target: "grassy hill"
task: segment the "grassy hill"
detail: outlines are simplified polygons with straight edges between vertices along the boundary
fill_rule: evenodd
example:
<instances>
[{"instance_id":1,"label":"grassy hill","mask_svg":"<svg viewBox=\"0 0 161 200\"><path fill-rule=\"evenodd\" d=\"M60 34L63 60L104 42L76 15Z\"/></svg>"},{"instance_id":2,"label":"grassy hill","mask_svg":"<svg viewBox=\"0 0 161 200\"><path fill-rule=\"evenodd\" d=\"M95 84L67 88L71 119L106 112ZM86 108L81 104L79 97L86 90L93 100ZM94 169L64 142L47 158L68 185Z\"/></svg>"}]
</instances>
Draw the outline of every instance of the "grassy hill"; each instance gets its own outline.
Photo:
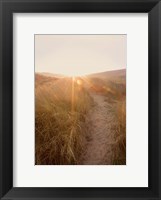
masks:
<instances>
[{"instance_id":1,"label":"grassy hill","mask_svg":"<svg viewBox=\"0 0 161 200\"><path fill-rule=\"evenodd\" d=\"M121 70L110 71L92 74L86 76L71 78L73 77L67 77L60 75L48 73L36 73L35 76L35 136L36 156L35 163L39 165L47 165L80 164L79 159L82 152L83 146L86 136L86 128L85 123L89 110L94 106L93 94L99 95L103 95L110 106L107 110L107 114L112 113L113 117L113 121L116 121L115 126L110 126L114 131L115 142L113 145L113 164L126 164L126 69Z\"/></svg>"},{"instance_id":2,"label":"grassy hill","mask_svg":"<svg viewBox=\"0 0 161 200\"><path fill-rule=\"evenodd\" d=\"M103 72L95 73L88 75L89 78L97 77L98 78L108 80L112 80L118 78L123 78L121 77L125 78L126 76L126 69L123 69L119 70L107 71Z\"/></svg>"}]
</instances>

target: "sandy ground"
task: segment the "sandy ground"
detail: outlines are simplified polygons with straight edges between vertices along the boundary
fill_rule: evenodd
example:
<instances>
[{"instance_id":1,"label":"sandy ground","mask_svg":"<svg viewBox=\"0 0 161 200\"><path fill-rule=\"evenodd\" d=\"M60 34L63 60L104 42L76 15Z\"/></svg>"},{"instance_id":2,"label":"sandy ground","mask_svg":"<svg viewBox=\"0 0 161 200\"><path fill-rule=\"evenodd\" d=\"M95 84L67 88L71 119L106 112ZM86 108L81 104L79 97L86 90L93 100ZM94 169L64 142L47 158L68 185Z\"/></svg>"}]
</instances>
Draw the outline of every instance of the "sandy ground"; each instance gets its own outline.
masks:
<instances>
[{"instance_id":1,"label":"sandy ground","mask_svg":"<svg viewBox=\"0 0 161 200\"><path fill-rule=\"evenodd\" d=\"M87 128L88 132L86 138L86 142L85 146L84 151L81 157L81 164L86 165L108 165L112 164L112 145L114 142L113 132L112 129L112 125L114 122L112 114L109 109L110 109L110 104L106 101L104 96L92 93L91 96L93 97L95 104L87 116L86 123Z\"/></svg>"}]
</instances>

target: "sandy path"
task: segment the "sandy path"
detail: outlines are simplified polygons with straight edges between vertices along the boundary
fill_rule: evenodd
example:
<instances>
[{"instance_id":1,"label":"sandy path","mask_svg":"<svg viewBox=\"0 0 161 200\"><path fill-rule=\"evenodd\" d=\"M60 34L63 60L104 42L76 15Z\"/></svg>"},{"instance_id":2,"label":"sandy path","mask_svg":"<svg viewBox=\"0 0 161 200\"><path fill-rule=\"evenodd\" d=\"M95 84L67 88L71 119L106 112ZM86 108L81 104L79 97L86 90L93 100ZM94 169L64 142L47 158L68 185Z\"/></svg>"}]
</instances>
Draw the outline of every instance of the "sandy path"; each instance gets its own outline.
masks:
<instances>
[{"instance_id":1,"label":"sandy path","mask_svg":"<svg viewBox=\"0 0 161 200\"><path fill-rule=\"evenodd\" d=\"M91 164L97 165L112 164L112 144L114 141L112 130L111 125L112 127L113 119L112 115L109 109L109 105L107 101L105 101L105 97L101 95L91 93L92 98L93 97L95 104L93 108L92 108L87 116L86 125L88 130L88 134L87 134L85 147L81 159L81 163L85 165L93 165Z\"/></svg>"}]
</instances>

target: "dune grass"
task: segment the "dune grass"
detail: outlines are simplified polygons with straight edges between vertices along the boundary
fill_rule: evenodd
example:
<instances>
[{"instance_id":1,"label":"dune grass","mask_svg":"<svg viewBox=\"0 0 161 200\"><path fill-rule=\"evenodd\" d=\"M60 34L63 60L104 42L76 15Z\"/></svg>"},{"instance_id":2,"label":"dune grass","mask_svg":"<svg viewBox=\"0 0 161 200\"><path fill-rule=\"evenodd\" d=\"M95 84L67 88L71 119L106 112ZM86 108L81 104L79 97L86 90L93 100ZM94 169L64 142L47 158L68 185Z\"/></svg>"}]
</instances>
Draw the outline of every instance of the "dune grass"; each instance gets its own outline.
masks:
<instances>
[{"instance_id":1,"label":"dune grass","mask_svg":"<svg viewBox=\"0 0 161 200\"><path fill-rule=\"evenodd\" d=\"M107 100L111 107L110 111L113 112L113 122L111 133L114 135L115 141L112 145L113 156L112 161L113 165L126 165L126 83L125 79L114 79L114 81L101 79L89 79L91 83L92 87L83 87L83 83L82 85L77 84L77 80L70 78L55 78L38 75L36 78L35 91L36 95L35 104L35 144L36 148L35 153L35 165L70 165L81 164L79 160L85 143L87 132L85 124L87 114L89 110L94 103L92 98L88 92L95 92L100 94L106 96Z\"/></svg>"},{"instance_id":2,"label":"dune grass","mask_svg":"<svg viewBox=\"0 0 161 200\"><path fill-rule=\"evenodd\" d=\"M85 120L85 116L91 106L92 100L87 91L71 79L63 79L54 81L50 80L46 82L47 81L39 79L36 84L35 115L35 130L36 134L35 139L36 150L35 155L35 164L40 165L61 165L78 164L80 155L83 147L82 146L85 135L85 128L83 124Z\"/></svg>"},{"instance_id":3,"label":"dune grass","mask_svg":"<svg viewBox=\"0 0 161 200\"><path fill-rule=\"evenodd\" d=\"M115 142L112 149L113 151L113 156L112 163L115 165L125 165L126 163L126 85L125 81L120 83L118 82L111 82L108 85L109 90L107 92L107 99L111 104L111 112L113 112L114 119L113 117L113 119L115 122L113 127L114 131L113 130L114 134Z\"/></svg>"},{"instance_id":4,"label":"dune grass","mask_svg":"<svg viewBox=\"0 0 161 200\"><path fill-rule=\"evenodd\" d=\"M126 163L126 102L125 98L117 102L113 105L114 109L115 117L116 123L117 121L115 128L115 136L114 134L115 140L115 144L113 146L113 164L118 165L125 165Z\"/></svg>"}]
</instances>

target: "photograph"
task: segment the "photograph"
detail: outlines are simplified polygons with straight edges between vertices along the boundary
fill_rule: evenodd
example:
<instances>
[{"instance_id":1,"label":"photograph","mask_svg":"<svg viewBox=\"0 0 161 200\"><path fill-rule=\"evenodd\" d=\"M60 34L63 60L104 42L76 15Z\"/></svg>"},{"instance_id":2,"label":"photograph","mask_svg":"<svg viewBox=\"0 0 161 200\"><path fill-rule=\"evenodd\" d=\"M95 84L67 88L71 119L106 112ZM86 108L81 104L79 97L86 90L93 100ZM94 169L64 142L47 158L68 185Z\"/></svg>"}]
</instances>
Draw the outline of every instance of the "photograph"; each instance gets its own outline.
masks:
<instances>
[{"instance_id":1,"label":"photograph","mask_svg":"<svg viewBox=\"0 0 161 200\"><path fill-rule=\"evenodd\" d=\"M34 53L35 71L34 70L35 81L35 165L126 165L126 79L127 57L127 34L84 34L80 35L76 34L34 34Z\"/></svg>"}]
</instances>

